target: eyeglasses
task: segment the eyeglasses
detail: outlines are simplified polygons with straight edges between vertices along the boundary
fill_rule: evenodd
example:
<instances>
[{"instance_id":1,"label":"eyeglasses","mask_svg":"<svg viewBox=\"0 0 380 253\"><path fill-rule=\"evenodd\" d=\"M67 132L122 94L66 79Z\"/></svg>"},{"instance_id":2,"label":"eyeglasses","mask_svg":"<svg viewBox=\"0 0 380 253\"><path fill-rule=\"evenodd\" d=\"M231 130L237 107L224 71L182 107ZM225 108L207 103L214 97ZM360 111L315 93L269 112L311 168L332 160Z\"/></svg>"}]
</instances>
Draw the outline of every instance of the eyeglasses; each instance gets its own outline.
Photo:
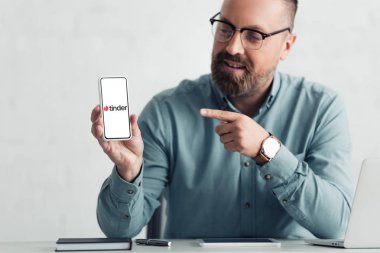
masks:
<instances>
[{"instance_id":1,"label":"eyeglasses","mask_svg":"<svg viewBox=\"0 0 380 253\"><path fill-rule=\"evenodd\" d=\"M241 42L244 48L254 50L260 49L265 39L274 35L287 31L291 32L291 29L289 27L270 33L266 33L250 28L236 28L234 25L227 21L216 19L215 18L221 13L219 12L210 19L212 27L212 32L215 39L219 42L224 43L230 41L234 35L237 30L241 33Z\"/></svg>"}]
</instances>

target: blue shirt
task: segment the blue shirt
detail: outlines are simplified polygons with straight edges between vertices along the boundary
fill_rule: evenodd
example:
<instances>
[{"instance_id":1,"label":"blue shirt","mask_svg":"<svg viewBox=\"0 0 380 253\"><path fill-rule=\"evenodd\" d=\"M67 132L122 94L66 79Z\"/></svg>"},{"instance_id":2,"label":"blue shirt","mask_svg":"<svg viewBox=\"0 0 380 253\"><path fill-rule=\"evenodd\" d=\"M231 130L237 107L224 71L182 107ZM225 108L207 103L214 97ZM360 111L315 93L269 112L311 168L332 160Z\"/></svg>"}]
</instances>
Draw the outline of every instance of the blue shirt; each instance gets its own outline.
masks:
<instances>
[{"instance_id":1,"label":"blue shirt","mask_svg":"<svg viewBox=\"0 0 380 253\"><path fill-rule=\"evenodd\" d=\"M132 184L124 181L114 168L109 178L105 180L99 195L97 214L100 227L107 236L134 237L148 223L154 211L160 204L159 200L161 193L167 200L167 223L164 238L235 237L312 238L340 238L344 236L352 202L353 192L351 165L351 144L346 112L341 100L336 93L318 84L277 72L274 78L270 93L258 112L252 118L281 141L282 145L274 159L262 166L257 165L252 159L239 153L226 151L214 129L220 121L202 117L199 112L202 107L239 112L214 84L210 75L205 75L194 81L184 80L178 87L164 91L152 98L140 115L139 124L144 142L144 163L140 174Z\"/></svg>"}]
</instances>

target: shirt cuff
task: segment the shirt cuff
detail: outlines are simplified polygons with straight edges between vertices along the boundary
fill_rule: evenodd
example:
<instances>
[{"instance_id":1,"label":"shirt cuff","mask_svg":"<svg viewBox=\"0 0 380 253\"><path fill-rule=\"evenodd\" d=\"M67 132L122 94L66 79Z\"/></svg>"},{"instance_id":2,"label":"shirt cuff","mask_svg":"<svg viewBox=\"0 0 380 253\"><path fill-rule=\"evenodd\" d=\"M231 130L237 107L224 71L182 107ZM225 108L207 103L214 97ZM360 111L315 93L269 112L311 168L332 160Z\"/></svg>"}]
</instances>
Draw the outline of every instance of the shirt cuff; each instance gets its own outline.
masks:
<instances>
[{"instance_id":1,"label":"shirt cuff","mask_svg":"<svg viewBox=\"0 0 380 253\"><path fill-rule=\"evenodd\" d=\"M283 145L281 145L280 149L274 158L260 168L260 175L263 179L267 181L269 187L275 187L280 185L289 180L296 170L299 162L297 158Z\"/></svg>"},{"instance_id":2,"label":"shirt cuff","mask_svg":"<svg viewBox=\"0 0 380 253\"><path fill-rule=\"evenodd\" d=\"M129 202L130 201L141 191L142 184L143 170L143 164L140 170L140 173L135 179L133 182L128 182L123 179L119 174L115 165L114 167L111 174L110 179L110 190L113 195L120 199L120 200Z\"/></svg>"}]
</instances>

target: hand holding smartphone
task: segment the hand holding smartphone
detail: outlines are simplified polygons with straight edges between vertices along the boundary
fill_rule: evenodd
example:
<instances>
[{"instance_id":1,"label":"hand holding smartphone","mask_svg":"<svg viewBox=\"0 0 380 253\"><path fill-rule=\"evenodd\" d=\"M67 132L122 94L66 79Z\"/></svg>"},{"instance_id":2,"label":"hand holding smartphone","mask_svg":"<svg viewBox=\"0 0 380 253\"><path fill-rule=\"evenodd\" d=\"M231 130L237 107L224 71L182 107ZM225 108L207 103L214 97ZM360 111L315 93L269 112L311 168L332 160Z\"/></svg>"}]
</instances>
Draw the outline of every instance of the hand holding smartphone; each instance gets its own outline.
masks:
<instances>
[{"instance_id":1,"label":"hand holding smartphone","mask_svg":"<svg viewBox=\"0 0 380 253\"><path fill-rule=\"evenodd\" d=\"M140 130L137 123L137 116L132 114L129 118L129 107L128 98L127 79L123 77L119 78L103 78L99 78L99 83L100 105L98 105L92 110L91 119L92 123L91 132L98 141L103 150L115 164L119 174L125 181L133 181L136 176L140 173L143 158L142 157L144 147Z\"/></svg>"},{"instance_id":2,"label":"hand holding smartphone","mask_svg":"<svg viewBox=\"0 0 380 253\"><path fill-rule=\"evenodd\" d=\"M130 139L132 135L131 131L129 109L128 93L127 80L125 77L103 77L99 79L99 88L101 111L102 116L103 120L103 136L104 140L126 140Z\"/></svg>"}]
</instances>

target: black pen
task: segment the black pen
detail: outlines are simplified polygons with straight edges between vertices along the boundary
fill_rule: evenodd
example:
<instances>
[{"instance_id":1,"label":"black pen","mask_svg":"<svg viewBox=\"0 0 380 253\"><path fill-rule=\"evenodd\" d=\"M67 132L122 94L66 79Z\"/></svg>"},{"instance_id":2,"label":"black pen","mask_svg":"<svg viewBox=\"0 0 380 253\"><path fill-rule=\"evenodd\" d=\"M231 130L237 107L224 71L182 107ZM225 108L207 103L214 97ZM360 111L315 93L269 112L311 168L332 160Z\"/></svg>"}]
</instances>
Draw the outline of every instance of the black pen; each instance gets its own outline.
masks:
<instances>
[{"instance_id":1,"label":"black pen","mask_svg":"<svg viewBox=\"0 0 380 253\"><path fill-rule=\"evenodd\" d=\"M154 239L137 239L135 240L136 244L140 245L155 246L164 246L169 247L171 246L171 242L170 241Z\"/></svg>"}]
</instances>

